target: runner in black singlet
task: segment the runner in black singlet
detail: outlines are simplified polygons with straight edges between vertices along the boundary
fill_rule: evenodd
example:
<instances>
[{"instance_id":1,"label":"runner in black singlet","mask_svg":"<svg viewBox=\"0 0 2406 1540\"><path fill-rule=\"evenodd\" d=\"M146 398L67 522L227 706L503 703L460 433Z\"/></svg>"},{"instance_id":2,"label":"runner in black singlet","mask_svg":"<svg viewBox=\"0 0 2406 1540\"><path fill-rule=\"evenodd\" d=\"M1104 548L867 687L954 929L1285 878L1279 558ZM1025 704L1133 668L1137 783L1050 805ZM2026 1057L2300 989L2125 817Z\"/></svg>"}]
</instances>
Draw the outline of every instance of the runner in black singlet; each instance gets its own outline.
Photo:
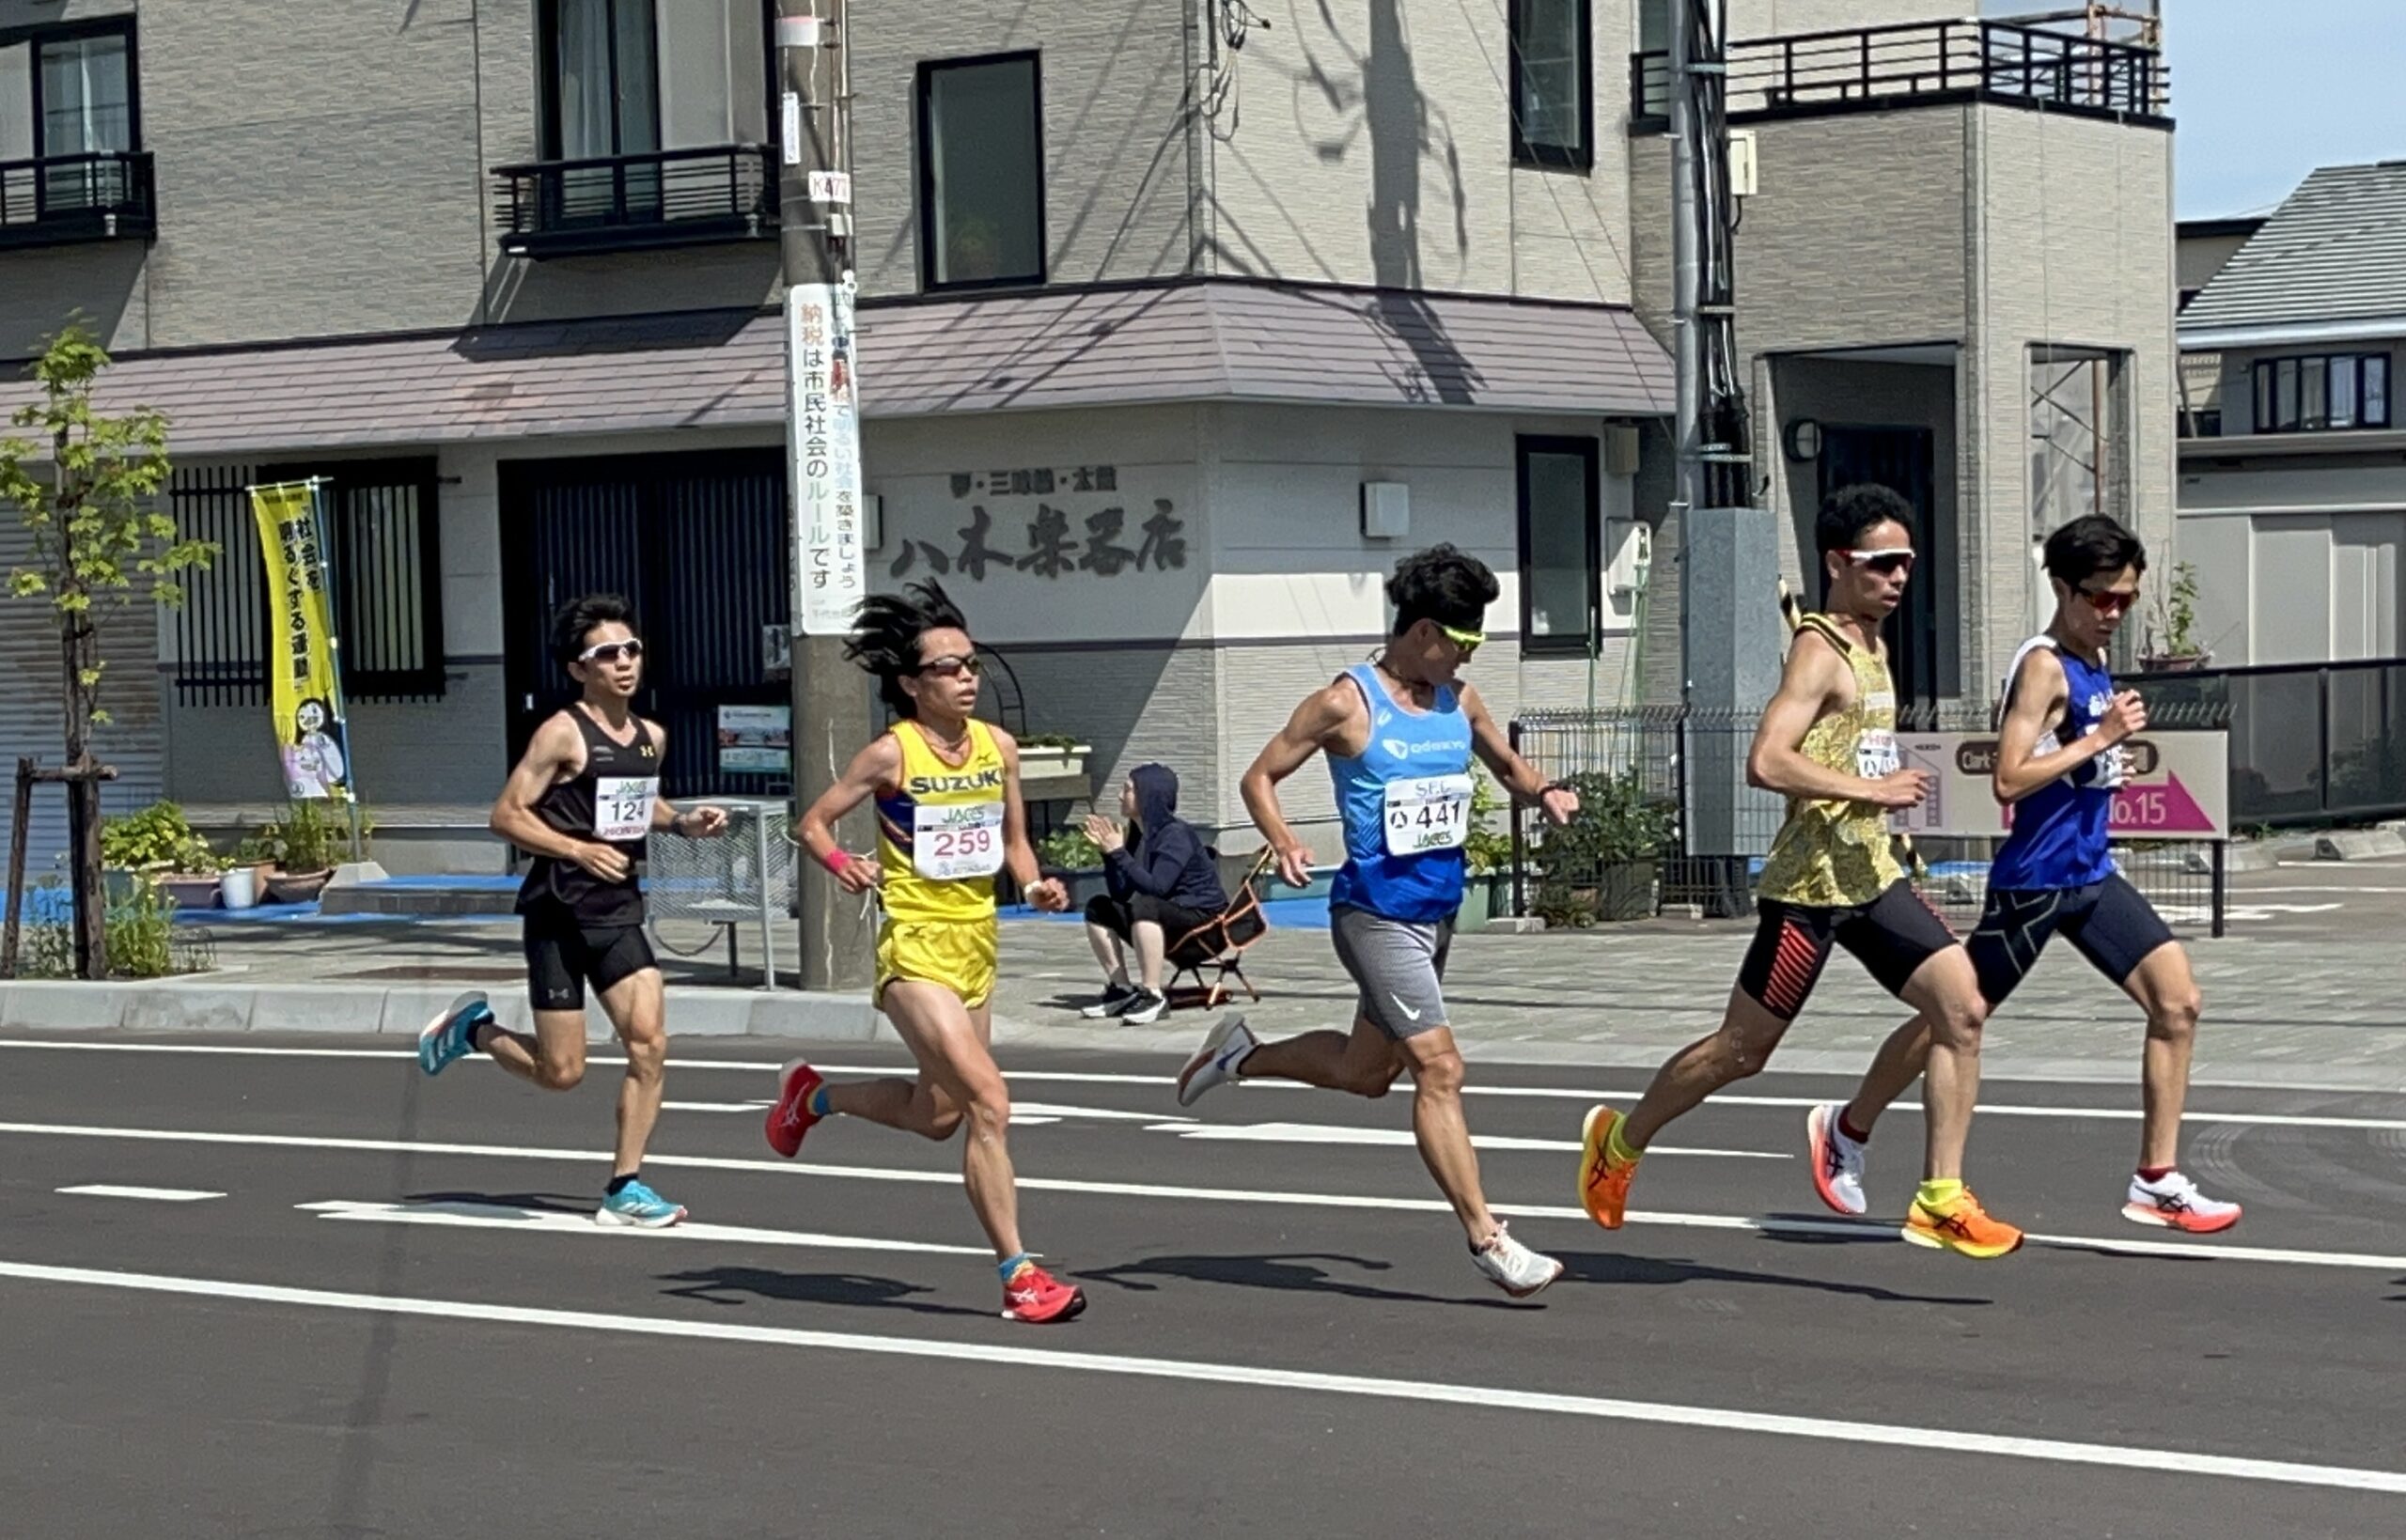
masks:
<instances>
[{"instance_id":1,"label":"runner in black singlet","mask_svg":"<svg viewBox=\"0 0 2406 1540\"><path fill-rule=\"evenodd\" d=\"M419 1063L430 1076L472 1050L482 1050L508 1070L545 1090L568 1090L581 1081L586 1065L586 992L589 984L627 1050L629 1068L618 1097L617 1165L595 1220L604 1224L662 1227L686 1217L640 1180L640 1162L662 1103L666 1042L663 981L645 933L640 871L653 829L707 838L724 831L724 810L704 806L680 813L658 795L665 735L630 709L641 680L643 649L625 599L604 594L574 599L558 613L554 629L554 654L583 689L582 698L540 725L493 808L492 829L535 858L515 907L523 919L534 1034L503 1030L481 993L465 994L420 1034Z\"/></svg>"}]
</instances>

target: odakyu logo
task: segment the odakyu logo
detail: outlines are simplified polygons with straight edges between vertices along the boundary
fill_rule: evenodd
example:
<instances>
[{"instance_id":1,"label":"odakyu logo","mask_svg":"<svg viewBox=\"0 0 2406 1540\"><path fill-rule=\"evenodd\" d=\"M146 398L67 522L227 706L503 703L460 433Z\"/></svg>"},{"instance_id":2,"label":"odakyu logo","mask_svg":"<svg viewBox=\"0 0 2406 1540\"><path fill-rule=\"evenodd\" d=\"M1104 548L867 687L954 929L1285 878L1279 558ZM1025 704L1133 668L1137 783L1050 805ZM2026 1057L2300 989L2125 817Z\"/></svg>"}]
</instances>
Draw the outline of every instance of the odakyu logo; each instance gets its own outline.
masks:
<instances>
[{"instance_id":1,"label":"odakyu logo","mask_svg":"<svg viewBox=\"0 0 2406 1540\"><path fill-rule=\"evenodd\" d=\"M1390 738L1382 740L1381 746L1389 756L1398 759L1442 754L1460 755L1468 752L1470 745L1467 738L1439 739L1414 743L1398 739Z\"/></svg>"}]
</instances>

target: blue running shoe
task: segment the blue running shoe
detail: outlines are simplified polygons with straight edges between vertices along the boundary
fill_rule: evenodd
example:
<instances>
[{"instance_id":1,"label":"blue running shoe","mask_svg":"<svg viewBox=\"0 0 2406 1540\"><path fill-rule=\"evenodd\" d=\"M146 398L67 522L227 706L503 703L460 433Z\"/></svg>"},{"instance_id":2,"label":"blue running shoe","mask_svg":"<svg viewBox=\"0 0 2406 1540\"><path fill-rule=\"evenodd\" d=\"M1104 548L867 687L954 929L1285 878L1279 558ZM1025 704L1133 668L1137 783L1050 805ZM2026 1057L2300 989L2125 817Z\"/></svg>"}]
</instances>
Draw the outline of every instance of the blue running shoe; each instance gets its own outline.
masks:
<instances>
[{"instance_id":1,"label":"blue running shoe","mask_svg":"<svg viewBox=\"0 0 2406 1540\"><path fill-rule=\"evenodd\" d=\"M485 993L472 990L459 997L422 1030L418 1041L418 1059L422 1071L429 1076L436 1075L453 1062L474 1051L474 1034L478 1026L492 1019Z\"/></svg>"},{"instance_id":2,"label":"blue running shoe","mask_svg":"<svg viewBox=\"0 0 2406 1540\"><path fill-rule=\"evenodd\" d=\"M615 1194L606 1196L594 1217L597 1223L605 1226L660 1228L675 1225L686 1218L686 1208L667 1202L639 1180L629 1184Z\"/></svg>"}]
</instances>

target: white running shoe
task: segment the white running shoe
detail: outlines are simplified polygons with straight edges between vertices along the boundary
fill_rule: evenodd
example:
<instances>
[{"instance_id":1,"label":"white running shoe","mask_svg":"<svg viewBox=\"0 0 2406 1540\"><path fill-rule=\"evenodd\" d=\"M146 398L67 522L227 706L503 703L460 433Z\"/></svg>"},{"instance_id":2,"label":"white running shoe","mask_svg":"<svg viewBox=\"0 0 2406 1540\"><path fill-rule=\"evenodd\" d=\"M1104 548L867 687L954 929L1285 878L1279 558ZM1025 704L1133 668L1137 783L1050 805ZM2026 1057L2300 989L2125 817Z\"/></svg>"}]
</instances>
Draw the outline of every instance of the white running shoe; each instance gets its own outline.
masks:
<instances>
[{"instance_id":1,"label":"white running shoe","mask_svg":"<svg viewBox=\"0 0 2406 1540\"><path fill-rule=\"evenodd\" d=\"M1486 1247L1473 1251L1474 1263L1488 1279L1515 1299L1527 1299L1543 1290L1562 1274L1565 1265L1557 1259L1533 1252L1510 1237L1507 1228L1501 1223Z\"/></svg>"},{"instance_id":2,"label":"white running shoe","mask_svg":"<svg viewBox=\"0 0 2406 1540\"><path fill-rule=\"evenodd\" d=\"M1830 1208L1841 1214L1859 1217L1866 1213L1867 1206L1863 1185L1866 1146L1847 1137L1838 1126L1843 1104L1818 1105L1808 1112L1807 1124L1809 1152L1816 1192Z\"/></svg>"},{"instance_id":3,"label":"white running shoe","mask_svg":"<svg viewBox=\"0 0 2406 1540\"><path fill-rule=\"evenodd\" d=\"M1237 1078L1237 1070L1243 1059L1260 1045L1241 1016L1227 1018L1217 1025L1180 1072L1177 1081L1177 1100L1181 1107L1191 1107L1212 1088Z\"/></svg>"},{"instance_id":4,"label":"white running shoe","mask_svg":"<svg viewBox=\"0 0 2406 1540\"><path fill-rule=\"evenodd\" d=\"M2173 1228L2192 1234L2213 1234L2234 1226L2242 1214L2241 1205L2206 1197L2190 1178L2175 1169L2159 1181L2149 1182L2134 1174L2127 1191L2123 1216L2138 1223Z\"/></svg>"}]
</instances>

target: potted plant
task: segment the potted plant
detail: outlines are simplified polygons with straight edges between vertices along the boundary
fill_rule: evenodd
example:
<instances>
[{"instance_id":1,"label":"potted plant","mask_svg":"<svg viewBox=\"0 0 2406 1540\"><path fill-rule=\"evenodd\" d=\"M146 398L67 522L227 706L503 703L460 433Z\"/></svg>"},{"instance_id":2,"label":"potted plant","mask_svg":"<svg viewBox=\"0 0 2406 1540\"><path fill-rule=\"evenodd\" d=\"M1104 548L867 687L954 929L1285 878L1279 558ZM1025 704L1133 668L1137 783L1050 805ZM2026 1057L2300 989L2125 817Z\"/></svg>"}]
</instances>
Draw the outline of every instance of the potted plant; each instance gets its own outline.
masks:
<instances>
[{"instance_id":1,"label":"potted plant","mask_svg":"<svg viewBox=\"0 0 2406 1540\"><path fill-rule=\"evenodd\" d=\"M194 831L178 803L162 800L123 817L105 820L102 832L102 855L103 869L126 872L153 886L177 908L214 908L220 899L219 862L206 838Z\"/></svg>"},{"instance_id":2,"label":"potted plant","mask_svg":"<svg viewBox=\"0 0 2406 1540\"><path fill-rule=\"evenodd\" d=\"M1492 828L1492 820L1506 806L1502 793L1484 771L1477 770L1470 813L1470 830L1463 844L1467 875L1462 904L1454 923L1457 933L1472 933L1483 929L1493 917L1507 908L1513 843L1508 831Z\"/></svg>"},{"instance_id":3,"label":"potted plant","mask_svg":"<svg viewBox=\"0 0 2406 1540\"><path fill-rule=\"evenodd\" d=\"M1661 859L1674 834L1675 819L1671 806L1648 794L1637 775L1589 772L1572 776L1565 784L1580 797L1581 809L1568 825L1547 831L1533 858L1539 883L1535 910L1549 926L1580 927L1596 923L1650 918L1657 910Z\"/></svg>"},{"instance_id":4,"label":"potted plant","mask_svg":"<svg viewBox=\"0 0 2406 1540\"><path fill-rule=\"evenodd\" d=\"M2198 596L2195 565L2183 559L2174 564L2170 580L2157 594L2147 633L2147 644L2141 661L2146 672L2181 672L2198 670L2209 664L2211 655L2196 635L2195 601Z\"/></svg>"},{"instance_id":5,"label":"potted plant","mask_svg":"<svg viewBox=\"0 0 2406 1540\"><path fill-rule=\"evenodd\" d=\"M219 878L223 906L231 911L255 908L263 895L273 866L273 855L264 835L254 834L242 837L228 855Z\"/></svg>"},{"instance_id":6,"label":"potted plant","mask_svg":"<svg viewBox=\"0 0 2406 1540\"><path fill-rule=\"evenodd\" d=\"M1082 828L1074 825L1055 831L1036 844L1039 867L1044 876L1061 879L1068 892L1070 912L1079 912L1090 899L1108 892L1104 879L1102 852Z\"/></svg>"},{"instance_id":7,"label":"potted plant","mask_svg":"<svg viewBox=\"0 0 2406 1540\"><path fill-rule=\"evenodd\" d=\"M322 810L326 804L308 799L291 803L289 817L262 831L262 839L274 855L277 870L267 880L267 897L273 903L301 903L315 900L331 879L346 832Z\"/></svg>"}]
</instances>

